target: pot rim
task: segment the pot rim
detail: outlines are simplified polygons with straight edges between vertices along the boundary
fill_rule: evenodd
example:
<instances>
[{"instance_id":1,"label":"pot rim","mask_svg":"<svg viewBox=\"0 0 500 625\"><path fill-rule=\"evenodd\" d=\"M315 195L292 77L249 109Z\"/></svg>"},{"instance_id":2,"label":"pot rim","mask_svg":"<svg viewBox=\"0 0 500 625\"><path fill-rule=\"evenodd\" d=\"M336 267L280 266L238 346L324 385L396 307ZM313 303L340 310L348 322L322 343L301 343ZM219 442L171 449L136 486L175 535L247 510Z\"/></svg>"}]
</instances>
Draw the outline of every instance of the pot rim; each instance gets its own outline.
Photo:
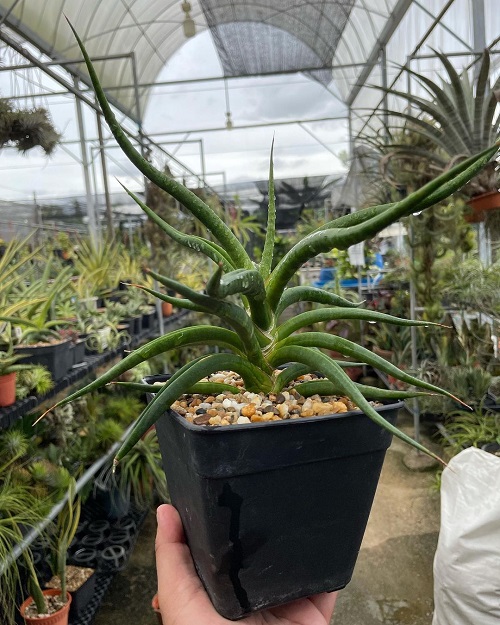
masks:
<instances>
[{"instance_id":1,"label":"pot rim","mask_svg":"<svg viewBox=\"0 0 500 625\"><path fill-rule=\"evenodd\" d=\"M209 435L226 434L231 431L237 432L247 430L255 430L272 427L302 427L308 424L359 416L366 416L363 410L350 411L343 413L336 413L320 416L305 417L297 419L286 419L274 421L244 423L240 424L221 425L210 427L195 424L190 422L173 409L168 409L167 413L172 416L188 430L197 434ZM399 409L404 406L404 401L397 401L390 403L386 403L380 406L373 408L378 412L384 412L388 410Z\"/></svg>"},{"instance_id":2,"label":"pot rim","mask_svg":"<svg viewBox=\"0 0 500 625\"><path fill-rule=\"evenodd\" d=\"M63 607L56 612L49 615L44 615L35 619L42 625L45 619L52 618L56 615L64 611L69 609L72 599L71 593L67 592L67 600ZM26 609L34 602L34 598L30 595L21 605L19 609L21 616L25 619L34 620L29 617L26 617L25 614ZM61 593L60 589L46 589L42 591L43 595L51 596L60 595Z\"/></svg>"}]
</instances>

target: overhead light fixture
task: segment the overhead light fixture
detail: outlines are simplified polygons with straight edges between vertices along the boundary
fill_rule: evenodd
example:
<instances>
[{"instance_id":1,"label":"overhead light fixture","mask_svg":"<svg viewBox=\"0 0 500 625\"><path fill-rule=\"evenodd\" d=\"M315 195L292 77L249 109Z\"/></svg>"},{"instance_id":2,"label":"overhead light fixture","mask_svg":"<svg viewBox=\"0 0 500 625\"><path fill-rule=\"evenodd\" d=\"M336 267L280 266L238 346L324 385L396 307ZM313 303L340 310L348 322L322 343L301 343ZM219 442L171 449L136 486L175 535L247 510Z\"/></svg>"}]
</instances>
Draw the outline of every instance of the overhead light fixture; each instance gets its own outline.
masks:
<instances>
[{"instance_id":1,"label":"overhead light fixture","mask_svg":"<svg viewBox=\"0 0 500 625\"><path fill-rule=\"evenodd\" d=\"M185 15L183 23L183 30L185 38L190 38L195 36L196 32L196 28L195 23L191 17L190 12L192 8L190 2L185 0L181 3L181 7Z\"/></svg>"},{"instance_id":2,"label":"overhead light fixture","mask_svg":"<svg viewBox=\"0 0 500 625\"><path fill-rule=\"evenodd\" d=\"M231 113L232 112L228 111L226 113L226 129L231 130L233 127L233 123L231 117Z\"/></svg>"}]
</instances>

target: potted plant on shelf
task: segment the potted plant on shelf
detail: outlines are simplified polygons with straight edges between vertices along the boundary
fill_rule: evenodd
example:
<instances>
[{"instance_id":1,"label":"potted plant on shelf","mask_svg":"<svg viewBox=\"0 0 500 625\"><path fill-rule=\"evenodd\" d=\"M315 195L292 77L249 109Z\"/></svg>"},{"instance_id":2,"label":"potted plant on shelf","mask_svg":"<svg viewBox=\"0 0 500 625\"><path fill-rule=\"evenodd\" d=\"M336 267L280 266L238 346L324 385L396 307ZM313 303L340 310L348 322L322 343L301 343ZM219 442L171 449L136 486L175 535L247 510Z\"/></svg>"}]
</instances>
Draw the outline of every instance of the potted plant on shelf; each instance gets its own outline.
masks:
<instances>
[{"instance_id":1,"label":"potted plant on shelf","mask_svg":"<svg viewBox=\"0 0 500 625\"><path fill-rule=\"evenodd\" d=\"M62 337L57 330L72 323L66 319L58 318L52 318L52 306L61 293L69 286L70 280L71 268L67 268L60 273L55 280L49 281L50 263L48 263L40 282L45 287L45 300L40 304L35 304L17 316L0 315L0 320L9 324L13 327L12 334L15 339L14 351L18 354L24 356L24 362L46 366L49 370L55 382L65 376L72 364L72 354L70 350L70 340ZM22 329L18 334L15 328ZM40 291L40 286L36 285L37 290Z\"/></svg>"},{"instance_id":2,"label":"potted plant on shelf","mask_svg":"<svg viewBox=\"0 0 500 625\"><path fill-rule=\"evenodd\" d=\"M299 333L299 329L321 321L345 319L393 323L400 326L427 325L364 309L332 293L306 286L286 288L304 262L333 248L343 249L371 237L400 218L428 207L454 192L484 167L497 152L497 146L464 161L398 203L368 208L326 223L301 240L272 269L275 215L272 157L270 170L268 222L261 263L255 265L233 232L205 203L183 186L159 172L136 151L116 121L83 46L79 40L103 112L119 144L134 164L153 182L170 193L210 230L213 240L178 232L129 192L146 214L177 242L208 257L216 267L203 293L151 270L147 273L180 295L174 298L143 286L146 291L181 308L216 315L231 329L204 325L171 332L136 350L98 379L60 402L66 403L108 383L134 365L157 354L189 344L215 345L226 352L204 355L181 368L162 385L151 387L156 393L115 458L118 463L155 422L171 497L180 513L197 570L216 608L227 618L237 619L252 611L290 601L301 596L342 588L349 582L361 542L384 457L392 434L425 452L434 455L394 426L399 403L375 406L368 400L395 401L421 394L416 391L393 391L364 386L351 381L340 364L321 350L335 350L425 390L450 396L448 392L414 377L347 339L320 332ZM299 301L317 302L327 306L278 322L283 311ZM310 372L320 372L325 378L317 378ZM177 412L169 411L176 400Z\"/></svg>"},{"instance_id":3,"label":"potted plant on shelf","mask_svg":"<svg viewBox=\"0 0 500 625\"><path fill-rule=\"evenodd\" d=\"M411 132L418 133L427 144L416 149L402 141L389 147L390 154L386 154L386 160L404 158L411 160L427 159L430 168L442 172L457 162L485 149L498 139L499 125L497 110L500 78L490 81L490 52L484 50L476 77L471 83L468 67L459 75L445 53L436 53L447 75L440 85L423 75L406 68L407 73L416 79L423 91L428 93L430 97L424 97L390 88L377 87L392 95L405 99L414 107L412 111L388 111L391 116L403 119ZM483 221L488 210L500 208L499 177L496 162L492 161L462 189L467 197L473 213L465 216L469 222Z\"/></svg>"},{"instance_id":4,"label":"potted plant on shelf","mask_svg":"<svg viewBox=\"0 0 500 625\"><path fill-rule=\"evenodd\" d=\"M57 572L46 584L46 588L59 590L62 596L66 596L67 590L71 595L71 604L69 614L70 618L75 618L83 612L94 593L96 582L95 570L88 567L80 567L67 564L68 552L69 547L73 540L77 531L80 518L81 506L81 500L75 491L75 481L71 480L67 504L59 514L56 523L56 530L54 536L53 563L53 570Z\"/></svg>"},{"instance_id":5,"label":"potted plant on shelf","mask_svg":"<svg viewBox=\"0 0 500 625\"><path fill-rule=\"evenodd\" d=\"M34 365L22 364L17 363L23 356L13 354L12 344L7 351L0 351L0 407L6 407L15 403L16 399L16 372L32 369Z\"/></svg>"},{"instance_id":6,"label":"potted plant on shelf","mask_svg":"<svg viewBox=\"0 0 500 625\"><path fill-rule=\"evenodd\" d=\"M52 579L52 587L45 590L41 589L31 556L28 552L25 558L30 577L29 584L32 595L25 600L19 610L27 625L67 625L69 618L69 613L72 601L72 595L67 591L66 578L66 561L68 553L68 548L75 535L80 517L80 499L76 494L76 481L72 478L69 483L68 494L68 501L57 518L55 536L54 561L54 568L57 572L57 581Z\"/></svg>"}]
</instances>

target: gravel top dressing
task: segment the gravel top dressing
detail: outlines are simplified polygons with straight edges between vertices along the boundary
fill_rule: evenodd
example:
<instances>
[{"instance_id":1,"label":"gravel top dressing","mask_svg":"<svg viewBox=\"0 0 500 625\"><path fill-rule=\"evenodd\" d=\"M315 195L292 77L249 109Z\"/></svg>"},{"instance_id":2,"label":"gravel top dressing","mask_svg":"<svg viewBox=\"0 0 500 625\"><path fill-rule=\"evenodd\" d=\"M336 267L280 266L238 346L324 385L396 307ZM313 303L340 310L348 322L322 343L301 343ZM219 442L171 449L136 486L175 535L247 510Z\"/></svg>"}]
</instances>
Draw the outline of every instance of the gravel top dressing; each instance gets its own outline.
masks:
<instances>
[{"instance_id":1,"label":"gravel top dressing","mask_svg":"<svg viewBox=\"0 0 500 625\"><path fill-rule=\"evenodd\" d=\"M322 396L316 395L306 398L295 390L294 384L321 379L313 373L301 376L291 383L288 388L277 394L252 393L243 390L243 379L236 373L225 371L211 375L203 381L223 383L233 385L235 389L234 393L229 390L217 395L186 394L173 403L171 408L186 418L189 422L202 426L228 426L234 424L246 424L250 423L322 416L353 411L359 408L346 396ZM380 406L378 402L371 402L373 406Z\"/></svg>"}]
</instances>

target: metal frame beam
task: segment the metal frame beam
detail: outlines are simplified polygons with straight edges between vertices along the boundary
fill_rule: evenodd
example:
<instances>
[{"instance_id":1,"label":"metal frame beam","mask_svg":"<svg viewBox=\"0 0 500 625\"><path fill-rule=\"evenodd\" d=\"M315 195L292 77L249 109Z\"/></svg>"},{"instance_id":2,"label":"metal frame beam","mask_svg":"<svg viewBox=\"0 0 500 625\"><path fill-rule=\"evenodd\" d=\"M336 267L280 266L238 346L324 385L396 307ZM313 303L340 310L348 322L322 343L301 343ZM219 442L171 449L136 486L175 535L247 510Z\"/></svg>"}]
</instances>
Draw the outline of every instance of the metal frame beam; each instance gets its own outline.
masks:
<instances>
[{"instance_id":1,"label":"metal frame beam","mask_svg":"<svg viewBox=\"0 0 500 625\"><path fill-rule=\"evenodd\" d=\"M355 84L352 88L346 100L347 106L352 106L361 89L365 84L374 66L378 63L380 52L388 43L413 1L414 0L399 0L375 44L369 57L363 65L365 66L361 72Z\"/></svg>"},{"instance_id":2,"label":"metal frame beam","mask_svg":"<svg viewBox=\"0 0 500 625\"><path fill-rule=\"evenodd\" d=\"M439 24L442 18L453 4L455 0L449 0L434 19L434 20L415 47L408 57L409 59L413 58L423 45L434 30ZM372 110L370 115L363 125L360 131L358 132L357 136L358 138L369 123L384 100L383 96L376 106ZM389 87L393 87L394 85L403 73L407 67L405 64L400 70L392 81ZM363 85L360 86L356 93L357 96ZM364 77L366 82L368 76Z\"/></svg>"}]
</instances>

